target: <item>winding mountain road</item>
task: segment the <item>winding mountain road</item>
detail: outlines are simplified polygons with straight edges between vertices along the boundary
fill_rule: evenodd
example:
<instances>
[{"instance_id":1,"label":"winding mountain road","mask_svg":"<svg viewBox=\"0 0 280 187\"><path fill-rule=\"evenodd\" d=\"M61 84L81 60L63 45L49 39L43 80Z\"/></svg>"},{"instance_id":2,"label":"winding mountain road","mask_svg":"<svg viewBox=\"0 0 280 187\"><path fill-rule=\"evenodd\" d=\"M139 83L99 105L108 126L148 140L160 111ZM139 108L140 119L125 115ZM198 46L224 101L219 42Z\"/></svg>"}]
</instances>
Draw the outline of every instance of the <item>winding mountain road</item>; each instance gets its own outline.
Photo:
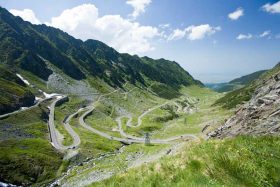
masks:
<instances>
[{"instance_id":1,"label":"winding mountain road","mask_svg":"<svg viewBox=\"0 0 280 187\"><path fill-rule=\"evenodd\" d=\"M73 149L78 147L81 142L79 135L73 130L70 124L69 124L73 117L77 116L81 111L82 113L85 109L89 109L88 110L85 114L92 112L90 111L89 111L91 107L84 108L80 108L79 110L74 113L70 115L64 120L63 125L66 130L72 138L73 139L73 143L71 145L67 146L63 145L61 141L60 141L58 137L57 130L55 127L54 119L55 117L55 107L57 104L57 103L62 101L66 99L67 97L68 96L61 95L57 95L55 96L56 100L55 101L51 103L50 108L49 106L50 111L48 123L49 130L51 143L55 149L56 149L63 152L64 151L68 149ZM97 102L104 96L111 94L118 91L120 89L117 89L109 93L102 95L98 98ZM94 93L95 95L97 94L95 93ZM80 124L82 124L81 121Z\"/></svg>"},{"instance_id":2,"label":"winding mountain road","mask_svg":"<svg viewBox=\"0 0 280 187\"><path fill-rule=\"evenodd\" d=\"M50 110L48 124L50 136L50 139L52 143L53 147L59 150L63 150L67 149L66 146L62 145L60 141L58 139L56 130L54 121L55 113L55 107L59 101L60 101L66 98L65 96L56 96L56 100L52 102L49 108Z\"/></svg>"},{"instance_id":3,"label":"winding mountain road","mask_svg":"<svg viewBox=\"0 0 280 187\"><path fill-rule=\"evenodd\" d=\"M69 146L67 147L76 148L77 148L81 142L79 135L74 131L70 125L71 124L69 124L73 117L75 117L81 112L83 112L84 108L82 108L80 109L76 112L67 117L66 119L63 123L64 127L70 135L72 137L73 141L73 143Z\"/></svg>"},{"instance_id":4,"label":"winding mountain road","mask_svg":"<svg viewBox=\"0 0 280 187\"><path fill-rule=\"evenodd\" d=\"M69 123L74 116L79 115L77 114L83 111L83 109L80 109L76 112L67 117L65 121L64 120L63 125L66 130L72 138L73 139L73 143L71 145L67 146L63 145L61 141L58 139L57 130L56 130L54 121L55 115L55 107L58 103L59 102L63 102L67 97L68 96L64 96L60 95L62 96L56 96L56 100L50 105L50 111L48 124L49 128L50 137L53 147L57 149L57 150L64 151L68 149L77 148L81 142L79 135L73 130Z\"/></svg>"},{"instance_id":5,"label":"winding mountain road","mask_svg":"<svg viewBox=\"0 0 280 187\"><path fill-rule=\"evenodd\" d=\"M41 100L40 100L32 106L28 107L27 107L24 109L17 110L13 112L1 115L0 114L0 119L2 119L10 116L13 115L26 111L27 111L38 106L43 102L49 100L53 99L52 98L52 97L48 98L45 98Z\"/></svg>"},{"instance_id":6,"label":"winding mountain road","mask_svg":"<svg viewBox=\"0 0 280 187\"><path fill-rule=\"evenodd\" d=\"M88 130L105 138L110 140L117 141L127 144L136 143L145 143L145 138L141 138L125 134L121 127L120 130L121 134L125 136L127 138L121 138L109 135L109 134L102 132L86 124L84 120L88 115L90 115L95 108L94 106L90 106L92 107L88 107L88 111L83 114L79 119L79 124ZM169 139L152 139L151 138L150 143L155 144L166 144L176 140L187 138L192 138L196 139L198 138L194 135L190 134L184 134L186 135L182 135L168 138ZM121 123L118 123L120 128L121 124Z\"/></svg>"},{"instance_id":7,"label":"winding mountain road","mask_svg":"<svg viewBox=\"0 0 280 187\"><path fill-rule=\"evenodd\" d=\"M89 105L86 109L88 110L81 116L80 116L79 120L79 124L88 130L92 132L110 140L118 141L126 144L137 143L142 143L143 141L132 139L134 140L131 140L123 138L115 137L108 134L100 131L86 124L84 120L85 120L86 117L92 113L95 108L95 105L104 97L114 93L118 91L120 89L117 89L109 93L101 95L90 107Z\"/></svg>"},{"instance_id":8,"label":"winding mountain road","mask_svg":"<svg viewBox=\"0 0 280 187\"><path fill-rule=\"evenodd\" d=\"M112 136L108 134L98 130L86 124L85 119L88 116L92 113L95 108L95 106L102 98L111 94L117 91L118 91L118 89L114 91L107 94L101 95L96 102L95 102L90 106L86 108L87 110L79 119L79 124L88 130L105 138L112 140L121 142L126 144L137 143L145 143L145 138L142 138L129 135L124 132L122 128L122 124L121 119L124 117L128 117L126 116L122 116L116 119L116 120L118 124L120 134L126 138L121 138ZM176 136L165 139L151 139L150 142L154 144L164 144L169 143L173 141L181 139L190 138L197 139L196 135L190 134L183 134L185 135ZM132 126L131 123L132 119L131 116L128 116L129 120L128 119L127 125L133 127L139 127L142 123L142 118L149 113L171 102L171 101L162 104L149 109L142 114L138 117L138 122L136 126Z\"/></svg>"},{"instance_id":9,"label":"winding mountain road","mask_svg":"<svg viewBox=\"0 0 280 187\"><path fill-rule=\"evenodd\" d=\"M142 138L130 135L125 133L122 128L122 121L121 123L122 118L128 118L128 120L126 126L135 127L137 126L133 126L127 124L131 123L132 119L131 115L124 115L126 116L121 116L115 119L118 124L119 131L122 136L127 138L130 139L138 140L144 142L145 140L145 138ZM151 140L151 142L162 143L166 143L178 140L187 138L198 139L194 134L185 134L177 136L176 136L165 139L155 139Z\"/></svg>"},{"instance_id":10,"label":"winding mountain road","mask_svg":"<svg viewBox=\"0 0 280 187\"><path fill-rule=\"evenodd\" d=\"M115 137L108 134L104 132L98 130L86 124L85 118L91 114L95 108L97 103L107 96L113 94L121 89L116 89L109 93L101 95L98 98L92 105L84 108L80 108L79 110L74 113L70 115L64 120L62 124L73 140L72 144L67 146L63 145L62 141L58 137L58 132L55 126L55 108L58 103L66 100L67 96L57 94L51 97L43 99L39 101L34 105L26 109L17 111L0 116L0 119L20 112L28 110L37 106L41 103L47 100L55 99L49 107L50 112L49 115L48 125L50 136L51 143L55 149L59 150L59 151L63 152L68 149L73 149L77 148L80 144L81 140L79 136L72 128L70 124L69 124L73 117L75 117L80 113L84 112L79 118L79 124L83 127L90 131L103 137L113 141L117 141L121 142L125 144L138 143L145 143L145 138L138 137L127 134L123 131L122 126L122 118L128 118L126 125L130 127L139 127L142 123L142 118L149 113L163 106L174 101L169 101L151 108L141 114L138 118L137 125L132 125L132 115L126 115L115 118L118 125L119 132L124 138ZM196 135L190 134L183 134L185 135L176 136L165 139L151 139L150 142L154 144L166 144L179 139L190 138L197 139ZM131 90L126 93L132 92ZM94 95L98 95L95 92Z\"/></svg>"}]
</instances>

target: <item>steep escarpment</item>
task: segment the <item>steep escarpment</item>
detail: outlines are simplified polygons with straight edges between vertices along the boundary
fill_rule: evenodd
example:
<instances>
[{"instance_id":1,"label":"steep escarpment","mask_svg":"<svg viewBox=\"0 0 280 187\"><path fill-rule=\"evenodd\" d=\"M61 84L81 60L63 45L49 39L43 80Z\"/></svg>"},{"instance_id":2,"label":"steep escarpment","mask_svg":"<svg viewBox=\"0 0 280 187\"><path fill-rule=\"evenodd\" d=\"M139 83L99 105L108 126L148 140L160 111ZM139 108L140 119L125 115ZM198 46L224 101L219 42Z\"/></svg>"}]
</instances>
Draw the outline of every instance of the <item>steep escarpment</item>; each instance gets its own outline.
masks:
<instances>
[{"instance_id":1,"label":"steep escarpment","mask_svg":"<svg viewBox=\"0 0 280 187\"><path fill-rule=\"evenodd\" d=\"M230 137L238 135L269 135L280 134L280 63L271 70L264 74L261 78L257 80L248 87L252 90L250 92L246 92L251 99L246 103L237 108L234 116L227 120L225 124L215 131L209 134L209 136L222 138L226 137ZM241 91L239 94L243 94Z\"/></svg>"}]
</instances>

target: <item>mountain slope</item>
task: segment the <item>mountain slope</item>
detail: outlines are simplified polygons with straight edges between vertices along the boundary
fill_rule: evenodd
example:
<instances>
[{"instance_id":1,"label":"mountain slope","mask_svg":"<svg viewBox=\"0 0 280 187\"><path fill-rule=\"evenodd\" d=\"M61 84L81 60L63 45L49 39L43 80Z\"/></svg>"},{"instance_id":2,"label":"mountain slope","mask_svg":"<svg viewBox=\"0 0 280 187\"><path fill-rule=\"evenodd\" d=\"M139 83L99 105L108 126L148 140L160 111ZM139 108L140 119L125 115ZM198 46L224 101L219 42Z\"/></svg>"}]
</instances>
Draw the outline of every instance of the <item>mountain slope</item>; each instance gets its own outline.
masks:
<instances>
[{"instance_id":1,"label":"mountain slope","mask_svg":"<svg viewBox=\"0 0 280 187\"><path fill-rule=\"evenodd\" d=\"M206 86L218 92L228 92L236 90L241 88L249 84L260 77L260 76L266 72L266 70L260 70L262 71L258 71L235 79L226 83L208 84L206 84Z\"/></svg>"},{"instance_id":2,"label":"mountain slope","mask_svg":"<svg viewBox=\"0 0 280 187\"><path fill-rule=\"evenodd\" d=\"M256 135L271 134L280 134L280 128L279 124L280 118L279 119L280 109L279 111L280 104L280 62L272 69L268 71L264 74L258 79L249 85L240 90L231 93L220 99L216 104L221 104L226 107L230 107L235 106L241 102L248 101L248 102L242 105L236 110L235 115L230 118L222 127L210 134L210 136L217 137L215 136L222 137L234 136L242 134L252 134Z\"/></svg>"},{"instance_id":3,"label":"mountain slope","mask_svg":"<svg viewBox=\"0 0 280 187\"><path fill-rule=\"evenodd\" d=\"M266 71L260 75L258 79L256 79L249 84L241 88L228 93L223 97L216 101L215 105L220 105L224 107L229 109L234 108L238 105L250 100L256 88L257 88L263 85L263 81L264 83L267 79L271 78L272 75L278 72L279 68L279 64L278 63L275 67L270 70Z\"/></svg>"},{"instance_id":4,"label":"mountain slope","mask_svg":"<svg viewBox=\"0 0 280 187\"><path fill-rule=\"evenodd\" d=\"M262 70L260 71L259 71L252 73L248 75L243 76L239 78L237 78L229 82L229 83L234 84L238 84L247 85L249 84L260 77L261 75L267 71L268 70Z\"/></svg>"},{"instance_id":5,"label":"mountain slope","mask_svg":"<svg viewBox=\"0 0 280 187\"><path fill-rule=\"evenodd\" d=\"M33 25L28 22L24 21L19 17L15 17L6 10L0 7L0 62L4 69L9 69L15 72L20 73L28 72L36 76L32 78L37 82L39 81L46 85L50 84L55 76L66 76L75 81L84 81L101 79L109 85L113 87L121 87L126 81L137 86L148 88L154 93L164 98L173 98L180 95L179 90L181 86L198 85L203 86L203 84L195 79L175 62L162 59L156 60L146 57L141 58L137 56L132 56L128 54L121 54L112 48L101 42L96 40L88 40L84 42L73 37L58 29L42 25ZM2 105L2 113L15 110L22 106L28 106L31 104L21 103L16 100L16 103L6 102L6 105ZM66 87L61 84L56 84L52 90L59 92L59 87ZM79 85L76 90L80 89ZM53 72L55 68L57 72Z\"/></svg>"},{"instance_id":6,"label":"mountain slope","mask_svg":"<svg viewBox=\"0 0 280 187\"><path fill-rule=\"evenodd\" d=\"M205 91L202 83L196 80L186 71L175 62L162 59L155 60L147 57L141 57L118 53L116 50L99 41L93 40L81 41L60 30L44 25L34 25L10 14L7 10L0 8L0 46L1 80L8 86L0 88L2 97L10 99L3 106L3 113L31 105L30 103L21 103L21 97L31 97L30 102L34 104L34 96L39 97L40 102L27 110L21 110L10 115L6 115L0 119L0 149L5 151L0 152L0 162L1 168L0 181L25 186L46 186L65 171L69 165L73 168L83 169L83 167L73 167L91 163L101 155L118 152L122 146L123 141L131 141L127 139L117 140L123 136L117 131L118 127L115 120L119 117L131 119L131 125L147 114L145 118L141 127L133 128L131 134L137 135L141 140L145 132L156 134L162 131L174 117L182 120L188 113L193 110L195 99L189 99L186 90L194 87L198 90ZM83 126L80 120L86 109L95 107L83 120L92 128L96 128L104 134L108 134L107 138L88 130ZM123 153L128 155L132 153L134 148L146 150L151 148L139 144L133 144L131 148L126 142L128 149ZM80 138L79 146L71 147L71 143L74 139L69 132L69 128L76 132L75 136ZM175 129L163 139L181 135L183 130ZM184 133L199 131L199 127L191 127L185 126ZM63 150L54 146L53 142L60 142L60 144L71 148ZM16 75L21 74L31 85L25 85ZM154 110L160 114L157 118L147 115ZM69 98L68 102L63 103L58 99L65 96ZM176 106L179 106L180 116L175 114ZM151 149L159 150L164 146L159 145ZM70 115L72 117L68 124L64 124ZM161 106L170 103L168 110ZM174 100L179 100L175 107ZM156 119L161 119L159 123ZM53 93L64 94L59 95Z\"/></svg>"},{"instance_id":7,"label":"mountain slope","mask_svg":"<svg viewBox=\"0 0 280 187\"><path fill-rule=\"evenodd\" d=\"M1 84L0 91L1 92L0 99L0 114L2 114L14 111L14 110L18 110L20 107L25 106L25 107L30 106L34 103L35 97L29 90L26 86L24 82L13 73L0 66L0 86Z\"/></svg>"},{"instance_id":8,"label":"mountain slope","mask_svg":"<svg viewBox=\"0 0 280 187\"><path fill-rule=\"evenodd\" d=\"M280 182L280 178L279 174L280 168L280 164L279 160L280 156L280 109L280 63L272 69L263 74L261 77L242 89L238 91L231 92L230 99L227 95L228 102L236 97L239 97L236 100L244 98L238 96L247 96L249 101L238 107L235 113L225 123L216 130L207 134L209 138L207 141L199 140L196 142L190 142L186 144L178 152L167 151L165 157L150 164L146 165L126 171L109 179L90 185L93 186L149 186L153 185L160 186L261 186L279 186Z\"/></svg>"},{"instance_id":9,"label":"mountain slope","mask_svg":"<svg viewBox=\"0 0 280 187\"><path fill-rule=\"evenodd\" d=\"M24 21L20 17L15 17L1 7L0 12L0 27L2 31L0 35L0 52L1 50L0 60L11 67L15 66L31 72L40 78L47 80L52 71L47 66L43 60L47 60L61 70L67 75L77 80L85 79L89 76L98 77L104 80L112 86L118 86L127 81L134 83L138 82L146 87L149 83L144 80L147 78L151 81L156 81L177 89L181 85L202 84L194 79L176 63L161 59L155 60L148 58L140 58L136 56L132 56L127 54L120 54L112 48L96 40L89 40L85 42L74 38L61 30L49 27L45 25L33 25ZM169 68L172 68L174 73L168 74Z\"/></svg>"}]
</instances>

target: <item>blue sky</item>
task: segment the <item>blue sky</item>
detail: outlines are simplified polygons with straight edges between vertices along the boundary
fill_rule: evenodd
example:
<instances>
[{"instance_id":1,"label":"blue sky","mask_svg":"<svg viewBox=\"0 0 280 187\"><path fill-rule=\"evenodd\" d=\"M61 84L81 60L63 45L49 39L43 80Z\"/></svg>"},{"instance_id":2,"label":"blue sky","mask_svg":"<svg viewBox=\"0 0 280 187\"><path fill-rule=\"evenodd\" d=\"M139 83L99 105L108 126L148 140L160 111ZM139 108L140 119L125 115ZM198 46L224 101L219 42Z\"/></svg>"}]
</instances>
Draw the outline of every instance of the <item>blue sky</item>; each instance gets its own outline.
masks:
<instances>
[{"instance_id":1,"label":"blue sky","mask_svg":"<svg viewBox=\"0 0 280 187\"><path fill-rule=\"evenodd\" d=\"M164 58L176 61L196 78L206 82L223 82L239 76L259 70L273 67L280 59L280 1L276 0L48 0L44 1L32 0L0 0L0 5L26 20L39 24L44 23L61 29L76 37L85 40L90 38L100 40L122 52L126 52L142 56L146 55L155 58Z\"/></svg>"}]
</instances>

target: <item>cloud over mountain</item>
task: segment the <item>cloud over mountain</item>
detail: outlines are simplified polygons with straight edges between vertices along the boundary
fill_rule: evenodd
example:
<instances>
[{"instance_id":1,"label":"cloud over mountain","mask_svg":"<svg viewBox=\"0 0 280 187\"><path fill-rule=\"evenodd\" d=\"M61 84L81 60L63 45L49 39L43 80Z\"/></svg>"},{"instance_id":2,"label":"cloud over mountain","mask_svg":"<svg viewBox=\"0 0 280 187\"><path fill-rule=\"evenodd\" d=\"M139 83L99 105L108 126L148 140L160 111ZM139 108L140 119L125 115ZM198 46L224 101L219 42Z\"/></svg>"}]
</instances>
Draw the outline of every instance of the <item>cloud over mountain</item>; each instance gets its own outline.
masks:
<instances>
[{"instance_id":1,"label":"cloud over mountain","mask_svg":"<svg viewBox=\"0 0 280 187\"><path fill-rule=\"evenodd\" d=\"M46 23L47 25L55 27L60 29L70 34L77 38L84 40L91 39L95 39L100 40L117 49L121 52L125 52L133 54L141 53L153 50L154 48L151 43L152 39L153 39L160 35L158 29L155 27L142 25L137 22L124 18L119 15L105 15L101 17L99 15L98 8L93 4L83 4L73 8L64 10L59 16L51 18L51 21ZM41 23L36 17L32 10L25 10L21 11L17 10L11 10L12 13L21 17L25 20L37 24Z\"/></svg>"},{"instance_id":2,"label":"cloud over mountain","mask_svg":"<svg viewBox=\"0 0 280 187\"><path fill-rule=\"evenodd\" d=\"M41 24L41 23L37 17L36 17L34 12L33 11L29 9L25 9L21 10L20 10L13 9L9 10L13 15L21 17L23 20L28 21L34 24Z\"/></svg>"}]
</instances>

